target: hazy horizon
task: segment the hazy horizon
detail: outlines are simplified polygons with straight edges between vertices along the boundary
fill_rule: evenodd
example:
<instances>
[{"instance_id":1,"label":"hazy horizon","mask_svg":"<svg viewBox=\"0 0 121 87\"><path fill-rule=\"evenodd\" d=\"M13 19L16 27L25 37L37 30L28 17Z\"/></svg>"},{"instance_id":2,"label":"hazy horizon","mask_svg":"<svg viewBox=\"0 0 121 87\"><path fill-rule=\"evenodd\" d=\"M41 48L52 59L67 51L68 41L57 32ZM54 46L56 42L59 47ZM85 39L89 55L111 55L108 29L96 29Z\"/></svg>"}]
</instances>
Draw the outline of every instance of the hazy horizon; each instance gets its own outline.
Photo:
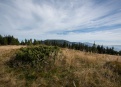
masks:
<instances>
[{"instance_id":1,"label":"hazy horizon","mask_svg":"<svg viewBox=\"0 0 121 87\"><path fill-rule=\"evenodd\" d=\"M121 45L121 38L120 40L121 34L121 4L120 6L121 0L0 0L0 34L3 35L12 35L16 37L20 40L28 39L32 38L33 39L43 40L50 39L58 39L67 40L73 42L85 42L94 43L94 40L97 44L104 45Z\"/></svg>"}]
</instances>

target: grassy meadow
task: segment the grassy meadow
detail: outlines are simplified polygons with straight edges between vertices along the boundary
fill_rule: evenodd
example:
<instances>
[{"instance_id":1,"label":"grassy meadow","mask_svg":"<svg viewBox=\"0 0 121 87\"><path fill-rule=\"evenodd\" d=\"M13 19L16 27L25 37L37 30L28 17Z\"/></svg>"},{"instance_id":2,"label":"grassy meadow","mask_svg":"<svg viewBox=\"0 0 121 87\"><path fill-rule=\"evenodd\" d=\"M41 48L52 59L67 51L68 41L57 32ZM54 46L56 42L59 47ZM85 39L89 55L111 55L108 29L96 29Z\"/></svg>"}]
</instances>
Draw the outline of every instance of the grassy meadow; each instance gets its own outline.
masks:
<instances>
[{"instance_id":1,"label":"grassy meadow","mask_svg":"<svg viewBox=\"0 0 121 87\"><path fill-rule=\"evenodd\" d=\"M87 52L83 52L81 51L64 48L61 48L53 46L39 45L41 46L0 46L0 87L121 87L121 56L117 56L104 54L99 54Z\"/></svg>"}]
</instances>

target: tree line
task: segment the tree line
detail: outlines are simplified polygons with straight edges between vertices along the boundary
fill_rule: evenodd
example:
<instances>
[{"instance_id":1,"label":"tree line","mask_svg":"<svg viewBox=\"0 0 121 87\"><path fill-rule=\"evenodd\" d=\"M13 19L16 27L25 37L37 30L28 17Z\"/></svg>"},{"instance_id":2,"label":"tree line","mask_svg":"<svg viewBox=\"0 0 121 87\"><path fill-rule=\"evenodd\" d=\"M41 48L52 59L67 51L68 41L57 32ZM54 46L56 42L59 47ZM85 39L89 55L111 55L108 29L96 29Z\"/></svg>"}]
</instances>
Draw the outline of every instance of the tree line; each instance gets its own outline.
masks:
<instances>
[{"instance_id":1,"label":"tree line","mask_svg":"<svg viewBox=\"0 0 121 87\"><path fill-rule=\"evenodd\" d=\"M13 37L13 36L10 35L6 36L8 35L4 36L0 35L0 45L19 45L20 44L18 39Z\"/></svg>"},{"instance_id":2,"label":"tree line","mask_svg":"<svg viewBox=\"0 0 121 87\"><path fill-rule=\"evenodd\" d=\"M73 49L82 51L87 52L97 53L102 54L106 54L117 55L121 55L121 51L116 51L115 52L114 47L110 48L109 47L105 47L102 45L96 45L94 41L94 44L91 46L89 46L83 43L72 43L74 42L70 43L69 42L65 41L62 43L58 43L58 41L54 40L56 41L52 40L54 41L45 41L44 44L49 45L57 46L65 48Z\"/></svg>"},{"instance_id":3,"label":"tree line","mask_svg":"<svg viewBox=\"0 0 121 87\"><path fill-rule=\"evenodd\" d=\"M119 55L121 55L121 51L119 51L119 52L114 50L114 47L110 48L109 47L105 47L102 45L96 45L94 42L93 46L89 46L84 44L85 43L75 43L63 40L44 40L46 41L38 40L34 39L32 42L32 39L27 40L26 38L25 41L21 41L21 43L19 44L24 45L36 45L43 44L51 46L57 46L65 48L73 49L82 51L95 53L104 54Z\"/></svg>"},{"instance_id":4,"label":"tree line","mask_svg":"<svg viewBox=\"0 0 121 87\"><path fill-rule=\"evenodd\" d=\"M51 46L56 46L66 48L78 50L82 51L95 53L104 54L119 55L121 55L121 51L116 51L115 52L114 47L110 48L109 47L105 47L102 45L96 45L94 42L93 46L89 46L84 44L85 43L76 43L63 40L47 40L41 41L43 40L39 40L33 39L35 40L30 39L26 39L19 42L19 40L13 36L10 35L6 36L1 36L0 34L0 45L38 45L43 44Z\"/></svg>"}]
</instances>

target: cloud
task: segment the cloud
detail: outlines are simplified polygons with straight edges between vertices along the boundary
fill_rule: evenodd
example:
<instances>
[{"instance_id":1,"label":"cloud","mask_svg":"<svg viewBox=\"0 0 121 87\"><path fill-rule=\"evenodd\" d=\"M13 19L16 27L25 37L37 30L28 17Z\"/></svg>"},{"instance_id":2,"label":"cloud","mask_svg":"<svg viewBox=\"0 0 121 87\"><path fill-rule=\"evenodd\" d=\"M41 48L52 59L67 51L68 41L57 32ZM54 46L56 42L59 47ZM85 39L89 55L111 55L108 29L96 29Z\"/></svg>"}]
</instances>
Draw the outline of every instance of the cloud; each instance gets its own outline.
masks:
<instances>
[{"instance_id":1,"label":"cloud","mask_svg":"<svg viewBox=\"0 0 121 87\"><path fill-rule=\"evenodd\" d=\"M121 23L121 9L121 5L120 7L121 0L116 1L112 0L103 0L99 1L95 0L3 0L5 1L0 0L0 34L5 35L11 34L21 39L27 38L48 39L54 39L52 38L58 39L58 38L62 39L66 39L72 41L81 41L79 40L92 41L99 40L103 41L107 41L107 43L114 41L118 42L117 43L117 44L121 44L119 37L119 32L121 31L120 27L116 28L114 26L120 25ZM65 32L67 33L59 35L58 33L62 33ZM82 33L83 29L84 30L86 31ZM111 29L112 30L108 29L109 28L111 28ZM112 38L108 37L111 36ZM111 27L113 26L113 29ZM74 32L77 31L79 32ZM114 31L116 32L111 32Z\"/></svg>"},{"instance_id":2,"label":"cloud","mask_svg":"<svg viewBox=\"0 0 121 87\"><path fill-rule=\"evenodd\" d=\"M66 34L54 34L42 35L42 37L43 39L45 35L47 37L45 38L52 39L50 38L57 39L63 39L64 38L66 40L73 41L71 42L75 41L82 42L86 42L90 41L92 44L95 40L97 42L95 43L102 45L102 44L105 45L112 45L112 44L116 45L120 45L121 43L120 36L121 38L121 28L116 29L112 30L108 31L110 30L105 30L105 32L103 31L87 32L82 32L84 33L78 32L79 33L70 32Z\"/></svg>"}]
</instances>

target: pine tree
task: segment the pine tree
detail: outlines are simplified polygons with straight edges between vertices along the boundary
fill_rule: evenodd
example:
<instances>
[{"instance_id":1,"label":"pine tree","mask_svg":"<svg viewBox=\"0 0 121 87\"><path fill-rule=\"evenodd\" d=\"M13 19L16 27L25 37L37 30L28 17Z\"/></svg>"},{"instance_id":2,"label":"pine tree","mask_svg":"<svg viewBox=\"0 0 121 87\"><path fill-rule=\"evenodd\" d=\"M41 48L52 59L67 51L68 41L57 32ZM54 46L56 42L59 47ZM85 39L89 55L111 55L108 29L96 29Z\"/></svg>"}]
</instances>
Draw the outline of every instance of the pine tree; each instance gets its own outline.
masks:
<instances>
[{"instance_id":1,"label":"pine tree","mask_svg":"<svg viewBox=\"0 0 121 87\"><path fill-rule=\"evenodd\" d=\"M2 38L3 38L0 34L0 45L2 45Z\"/></svg>"},{"instance_id":2,"label":"pine tree","mask_svg":"<svg viewBox=\"0 0 121 87\"><path fill-rule=\"evenodd\" d=\"M96 53L97 51L96 45L94 41L94 43L92 47L92 52Z\"/></svg>"}]
</instances>

